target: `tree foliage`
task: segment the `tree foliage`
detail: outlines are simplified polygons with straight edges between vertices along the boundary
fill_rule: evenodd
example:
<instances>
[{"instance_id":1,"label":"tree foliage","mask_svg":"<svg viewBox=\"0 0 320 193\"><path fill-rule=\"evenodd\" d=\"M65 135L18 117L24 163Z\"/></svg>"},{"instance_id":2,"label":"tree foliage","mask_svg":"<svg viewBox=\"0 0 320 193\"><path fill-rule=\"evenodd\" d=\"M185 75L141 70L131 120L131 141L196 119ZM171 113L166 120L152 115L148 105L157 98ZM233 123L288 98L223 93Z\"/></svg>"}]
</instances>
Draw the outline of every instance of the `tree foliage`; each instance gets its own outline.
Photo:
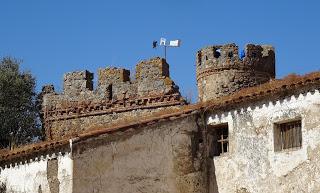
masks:
<instances>
[{"instance_id":1,"label":"tree foliage","mask_svg":"<svg viewBox=\"0 0 320 193\"><path fill-rule=\"evenodd\" d=\"M20 61L7 57L0 60L0 147L10 147L12 148L20 144L31 142L41 133L39 127L39 116L38 109L36 106L35 79L29 72L20 72L19 67Z\"/></svg>"}]
</instances>

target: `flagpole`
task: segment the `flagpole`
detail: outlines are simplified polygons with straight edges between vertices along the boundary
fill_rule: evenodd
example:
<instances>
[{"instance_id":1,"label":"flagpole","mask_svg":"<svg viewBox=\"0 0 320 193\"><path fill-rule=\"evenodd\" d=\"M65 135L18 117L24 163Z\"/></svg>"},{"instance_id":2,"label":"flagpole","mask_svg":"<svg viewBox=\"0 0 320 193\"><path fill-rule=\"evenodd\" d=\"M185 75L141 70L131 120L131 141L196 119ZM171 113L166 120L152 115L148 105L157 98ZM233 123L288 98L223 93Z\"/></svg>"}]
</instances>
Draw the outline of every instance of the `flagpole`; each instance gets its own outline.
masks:
<instances>
[{"instance_id":1,"label":"flagpole","mask_svg":"<svg viewBox=\"0 0 320 193\"><path fill-rule=\"evenodd\" d=\"M167 46L165 44L164 49L164 51L165 55L164 53L165 57L165 61L166 59L166 50Z\"/></svg>"},{"instance_id":2,"label":"flagpole","mask_svg":"<svg viewBox=\"0 0 320 193\"><path fill-rule=\"evenodd\" d=\"M166 40L165 38L160 38L160 42L159 46L164 46L164 58L166 61L167 53L167 47L180 47L180 41L179 39L170 41L169 45L168 43L167 45ZM153 48L156 48L157 46L157 41L153 41Z\"/></svg>"}]
</instances>

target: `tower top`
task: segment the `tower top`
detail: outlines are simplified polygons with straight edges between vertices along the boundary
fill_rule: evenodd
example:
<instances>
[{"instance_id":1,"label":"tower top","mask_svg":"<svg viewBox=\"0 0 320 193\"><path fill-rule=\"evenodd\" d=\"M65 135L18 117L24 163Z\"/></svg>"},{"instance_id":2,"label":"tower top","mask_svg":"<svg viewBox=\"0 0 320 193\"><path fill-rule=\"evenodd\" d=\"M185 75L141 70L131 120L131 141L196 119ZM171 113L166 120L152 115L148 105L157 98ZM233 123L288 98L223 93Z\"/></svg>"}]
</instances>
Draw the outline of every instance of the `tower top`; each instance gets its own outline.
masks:
<instances>
[{"instance_id":1,"label":"tower top","mask_svg":"<svg viewBox=\"0 0 320 193\"><path fill-rule=\"evenodd\" d=\"M202 101L230 94L244 87L252 86L263 83L275 77L275 55L274 48L269 45L261 45L247 44L244 50L240 51L237 45L233 43L229 44L209 46L202 49L197 52L196 61L197 78L199 93L199 100Z\"/></svg>"}]
</instances>

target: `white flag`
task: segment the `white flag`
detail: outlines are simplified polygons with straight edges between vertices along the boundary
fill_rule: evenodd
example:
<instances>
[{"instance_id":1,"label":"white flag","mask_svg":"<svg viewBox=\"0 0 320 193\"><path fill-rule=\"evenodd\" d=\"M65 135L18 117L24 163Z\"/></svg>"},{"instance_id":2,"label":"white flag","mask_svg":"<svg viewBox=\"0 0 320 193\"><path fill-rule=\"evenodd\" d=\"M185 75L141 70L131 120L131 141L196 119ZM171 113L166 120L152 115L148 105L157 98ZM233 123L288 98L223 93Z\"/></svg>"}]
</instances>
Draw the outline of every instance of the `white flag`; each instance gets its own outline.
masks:
<instances>
[{"instance_id":1,"label":"white flag","mask_svg":"<svg viewBox=\"0 0 320 193\"><path fill-rule=\"evenodd\" d=\"M164 38L160 38L160 44L161 46L165 46L166 44L166 39Z\"/></svg>"},{"instance_id":2,"label":"white flag","mask_svg":"<svg viewBox=\"0 0 320 193\"><path fill-rule=\"evenodd\" d=\"M179 40L174 40L170 41L170 44L169 45L173 47L179 47L181 43L181 41Z\"/></svg>"}]
</instances>

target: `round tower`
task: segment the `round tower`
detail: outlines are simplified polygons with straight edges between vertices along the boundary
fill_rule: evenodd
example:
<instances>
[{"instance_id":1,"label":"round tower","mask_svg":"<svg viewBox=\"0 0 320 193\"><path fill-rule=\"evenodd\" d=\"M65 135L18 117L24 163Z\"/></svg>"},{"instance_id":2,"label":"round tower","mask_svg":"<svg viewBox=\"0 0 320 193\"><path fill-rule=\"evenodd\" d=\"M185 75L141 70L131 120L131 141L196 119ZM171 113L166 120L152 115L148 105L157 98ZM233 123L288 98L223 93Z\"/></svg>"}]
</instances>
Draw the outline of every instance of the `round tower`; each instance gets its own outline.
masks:
<instances>
[{"instance_id":1,"label":"round tower","mask_svg":"<svg viewBox=\"0 0 320 193\"><path fill-rule=\"evenodd\" d=\"M239 53L238 47L234 44L227 44L225 45L220 45L205 47L197 52L196 61L196 70L199 101L206 101L212 99L214 99L231 94L245 87L249 87L264 83L275 77L275 58L274 47L267 45L256 45L250 44L246 45L245 49Z\"/></svg>"}]
</instances>

